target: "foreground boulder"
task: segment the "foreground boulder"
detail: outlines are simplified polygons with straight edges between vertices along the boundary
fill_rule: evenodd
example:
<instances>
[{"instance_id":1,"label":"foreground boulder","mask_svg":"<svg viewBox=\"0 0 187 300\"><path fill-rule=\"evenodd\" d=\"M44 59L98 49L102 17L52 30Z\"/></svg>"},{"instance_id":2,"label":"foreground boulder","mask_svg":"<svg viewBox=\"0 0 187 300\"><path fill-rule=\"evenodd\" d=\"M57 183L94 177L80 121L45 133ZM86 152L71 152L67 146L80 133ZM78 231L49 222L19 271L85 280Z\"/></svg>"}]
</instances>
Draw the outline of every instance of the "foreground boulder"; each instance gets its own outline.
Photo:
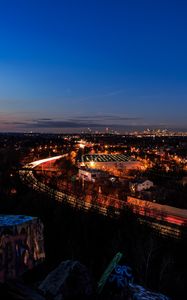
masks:
<instances>
[{"instance_id":1,"label":"foreground boulder","mask_svg":"<svg viewBox=\"0 0 187 300\"><path fill-rule=\"evenodd\" d=\"M131 293L132 300L171 300L168 297L162 294L158 293L152 292L139 285L134 284L130 284L129 286Z\"/></svg>"},{"instance_id":2,"label":"foreground boulder","mask_svg":"<svg viewBox=\"0 0 187 300\"><path fill-rule=\"evenodd\" d=\"M0 215L0 282L4 282L10 279L14 279L21 275L25 272L33 268L38 264L44 260L45 256L44 247L43 224L38 218L30 216L20 215Z\"/></svg>"},{"instance_id":3,"label":"foreground boulder","mask_svg":"<svg viewBox=\"0 0 187 300\"><path fill-rule=\"evenodd\" d=\"M86 299L90 297L93 293L93 285L90 276L86 267L77 261L68 260L63 262L45 278L43 282L39 285L39 290L42 291L44 296L51 298L55 300L78 299Z\"/></svg>"}]
</instances>

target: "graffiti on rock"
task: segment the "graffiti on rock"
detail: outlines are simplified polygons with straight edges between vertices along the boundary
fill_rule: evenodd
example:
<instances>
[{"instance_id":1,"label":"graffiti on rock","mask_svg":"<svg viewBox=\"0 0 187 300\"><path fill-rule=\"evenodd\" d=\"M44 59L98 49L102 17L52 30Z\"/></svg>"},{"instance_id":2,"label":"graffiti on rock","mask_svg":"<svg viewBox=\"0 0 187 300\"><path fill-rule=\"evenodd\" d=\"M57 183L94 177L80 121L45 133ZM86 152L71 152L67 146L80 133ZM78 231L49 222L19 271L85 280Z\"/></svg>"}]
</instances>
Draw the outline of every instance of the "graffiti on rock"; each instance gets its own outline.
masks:
<instances>
[{"instance_id":1,"label":"graffiti on rock","mask_svg":"<svg viewBox=\"0 0 187 300\"><path fill-rule=\"evenodd\" d=\"M135 300L168 300L170 299L166 296L162 294L158 293L151 292L147 290L141 286L140 285L132 284L130 282L129 286L131 290L132 294L132 299Z\"/></svg>"},{"instance_id":2,"label":"graffiti on rock","mask_svg":"<svg viewBox=\"0 0 187 300\"><path fill-rule=\"evenodd\" d=\"M32 268L39 262L45 258L44 245L43 229L43 225L38 218L23 216L4 216L1 215L0 220L0 283L7 279L14 278L27 270Z\"/></svg>"},{"instance_id":3,"label":"graffiti on rock","mask_svg":"<svg viewBox=\"0 0 187 300\"><path fill-rule=\"evenodd\" d=\"M115 282L118 288L122 288L126 287L131 283L133 282L132 270L129 266L123 265L117 265L114 270L114 272L110 275L109 280L109 282Z\"/></svg>"}]
</instances>

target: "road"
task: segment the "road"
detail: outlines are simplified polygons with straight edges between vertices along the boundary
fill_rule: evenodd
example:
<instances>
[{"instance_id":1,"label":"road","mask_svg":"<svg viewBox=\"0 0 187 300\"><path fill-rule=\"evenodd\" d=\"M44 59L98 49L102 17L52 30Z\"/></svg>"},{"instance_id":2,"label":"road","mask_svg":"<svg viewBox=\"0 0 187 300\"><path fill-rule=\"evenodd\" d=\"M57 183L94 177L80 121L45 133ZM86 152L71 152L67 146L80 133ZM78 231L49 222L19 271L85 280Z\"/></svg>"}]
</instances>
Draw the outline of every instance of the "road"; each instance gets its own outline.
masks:
<instances>
[{"instance_id":1,"label":"road","mask_svg":"<svg viewBox=\"0 0 187 300\"><path fill-rule=\"evenodd\" d=\"M114 206L107 206L100 203L96 204L88 200L78 198L75 194L70 194L62 192L52 188L41 182L35 177L33 172L34 168L44 163L57 160L67 156L69 154L62 154L64 155L57 156L35 161L25 165L22 170L19 171L20 177L24 184L25 184L34 190L38 192L45 193L56 201L60 202L69 203L72 207L76 207L84 210L88 210L92 209L104 215L107 215L112 217L120 215L121 208L117 208ZM154 210L153 215L147 214L145 211L143 215L139 211L135 211L138 213L140 221L147 224L158 231L163 235L176 237L180 237L182 228L184 224L178 224L178 220L172 218L172 220L164 218L163 217L162 211L156 211L156 216ZM162 219L159 218L161 214ZM124 208L124 202L123 205Z\"/></svg>"},{"instance_id":2,"label":"road","mask_svg":"<svg viewBox=\"0 0 187 300\"><path fill-rule=\"evenodd\" d=\"M98 212L107 215L108 211L107 207L106 207L88 202L82 201L75 196L77 195L69 195L60 191L53 189L45 184L41 182L34 176L34 171L33 173L34 168L35 168L40 165L48 162L53 161L53 162L57 160L67 156L67 154L62 154L64 155L57 156L35 161L25 165L22 170L19 171L20 179L21 177L22 182L34 190L38 192L46 193L49 197L52 197L55 201L62 202L68 202L71 206L76 207L87 210L90 209L94 209L98 211ZM114 210L115 215L120 213Z\"/></svg>"}]
</instances>

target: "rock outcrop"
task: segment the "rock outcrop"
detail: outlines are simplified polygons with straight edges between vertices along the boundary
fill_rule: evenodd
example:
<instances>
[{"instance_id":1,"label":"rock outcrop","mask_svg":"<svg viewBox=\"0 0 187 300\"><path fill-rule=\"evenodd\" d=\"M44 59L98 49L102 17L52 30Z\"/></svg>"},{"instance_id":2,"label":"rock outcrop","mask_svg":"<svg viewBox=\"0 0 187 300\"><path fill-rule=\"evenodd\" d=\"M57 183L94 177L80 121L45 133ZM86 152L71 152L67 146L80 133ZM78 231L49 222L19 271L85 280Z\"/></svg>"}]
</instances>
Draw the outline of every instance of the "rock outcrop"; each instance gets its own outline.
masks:
<instances>
[{"instance_id":1,"label":"rock outcrop","mask_svg":"<svg viewBox=\"0 0 187 300\"><path fill-rule=\"evenodd\" d=\"M43 292L43 295L50 298L55 300L78 299L86 299L90 297L93 293L93 286L91 278L87 269L84 265L77 261L68 260L63 262L45 278L43 282L39 286L39 290Z\"/></svg>"},{"instance_id":2,"label":"rock outcrop","mask_svg":"<svg viewBox=\"0 0 187 300\"><path fill-rule=\"evenodd\" d=\"M38 264L44 260L45 256L44 246L43 225L41 221L36 217L27 216L23 215L0 215L0 283L8 280L17 278L25 272L33 268Z\"/></svg>"}]
</instances>

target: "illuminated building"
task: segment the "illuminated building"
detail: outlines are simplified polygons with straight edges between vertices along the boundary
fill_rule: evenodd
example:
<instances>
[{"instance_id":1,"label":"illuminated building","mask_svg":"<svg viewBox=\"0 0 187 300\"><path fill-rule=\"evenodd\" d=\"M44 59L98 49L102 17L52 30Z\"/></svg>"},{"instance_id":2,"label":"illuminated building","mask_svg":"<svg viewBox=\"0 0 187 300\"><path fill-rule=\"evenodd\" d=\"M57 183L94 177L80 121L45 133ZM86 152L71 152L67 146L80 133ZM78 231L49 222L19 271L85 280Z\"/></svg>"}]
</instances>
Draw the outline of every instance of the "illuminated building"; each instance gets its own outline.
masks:
<instances>
[{"instance_id":1,"label":"illuminated building","mask_svg":"<svg viewBox=\"0 0 187 300\"><path fill-rule=\"evenodd\" d=\"M87 166L88 168L92 168L101 169L109 172L113 172L115 170L114 169L123 171L133 169L141 169L142 165L142 163L133 158L132 157L121 154L114 154L116 155L110 154L96 154L92 155L82 155L81 160L77 162L79 166Z\"/></svg>"},{"instance_id":2,"label":"illuminated building","mask_svg":"<svg viewBox=\"0 0 187 300\"><path fill-rule=\"evenodd\" d=\"M145 190L147 190L154 186L153 182L149 180L141 179L140 179L129 183L129 186L132 192L138 191L139 192Z\"/></svg>"},{"instance_id":3,"label":"illuminated building","mask_svg":"<svg viewBox=\"0 0 187 300\"><path fill-rule=\"evenodd\" d=\"M82 180L95 182L96 179L99 179L107 176L107 173L102 171L102 170L95 169L82 167L82 168L79 169L78 175L79 179L83 179Z\"/></svg>"}]
</instances>

